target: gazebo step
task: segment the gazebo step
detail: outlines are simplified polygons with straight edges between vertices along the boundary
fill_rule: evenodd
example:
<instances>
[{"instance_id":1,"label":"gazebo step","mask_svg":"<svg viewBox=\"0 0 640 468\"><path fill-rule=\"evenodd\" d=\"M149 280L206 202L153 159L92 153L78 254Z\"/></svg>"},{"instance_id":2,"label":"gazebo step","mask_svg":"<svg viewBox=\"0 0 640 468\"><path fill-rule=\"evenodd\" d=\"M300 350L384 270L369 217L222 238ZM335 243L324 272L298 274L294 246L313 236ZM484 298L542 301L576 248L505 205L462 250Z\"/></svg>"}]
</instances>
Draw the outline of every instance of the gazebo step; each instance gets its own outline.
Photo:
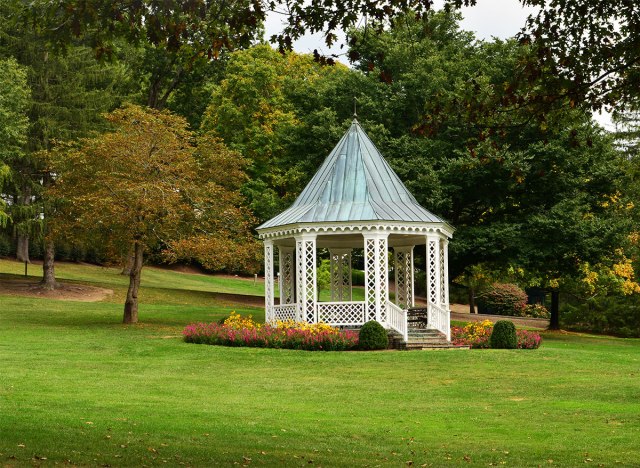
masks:
<instances>
[{"instance_id":1,"label":"gazebo step","mask_svg":"<svg viewBox=\"0 0 640 468\"><path fill-rule=\"evenodd\" d=\"M457 349L462 348L448 342L445 335L437 330L431 329L414 329L409 331L408 336L408 343L404 342L401 335L394 331L389 332L389 349L412 350L437 349Z\"/></svg>"},{"instance_id":2,"label":"gazebo step","mask_svg":"<svg viewBox=\"0 0 640 468\"><path fill-rule=\"evenodd\" d=\"M442 344L416 344L408 343L404 349L409 350L417 350L440 349L469 349L469 346L460 346L454 345L450 343Z\"/></svg>"}]
</instances>

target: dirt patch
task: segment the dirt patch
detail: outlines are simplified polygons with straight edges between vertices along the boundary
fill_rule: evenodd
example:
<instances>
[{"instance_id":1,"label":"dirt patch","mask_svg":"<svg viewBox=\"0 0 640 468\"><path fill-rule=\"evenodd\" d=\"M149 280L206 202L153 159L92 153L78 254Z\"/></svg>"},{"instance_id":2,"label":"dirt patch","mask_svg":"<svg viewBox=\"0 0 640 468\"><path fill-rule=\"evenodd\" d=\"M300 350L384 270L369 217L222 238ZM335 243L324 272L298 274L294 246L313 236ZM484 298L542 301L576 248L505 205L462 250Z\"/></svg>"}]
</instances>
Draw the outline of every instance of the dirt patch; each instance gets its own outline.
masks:
<instances>
[{"instance_id":1,"label":"dirt patch","mask_svg":"<svg viewBox=\"0 0 640 468\"><path fill-rule=\"evenodd\" d=\"M66 283L58 282L59 287L55 290L49 291L41 289L39 283L28 279L6 278L0 277L0 295L12 295L60 300L87 302L94 302L101 301L113 294L113 290L79 284Z\"/></svg>"},{"instance_id":2,"label":"dirt patch","mask_svg":"<svg viewBox=\"0 0 640 468\"><path fill-rule=\"evenodd\" d=\"M225 306L232 306L239 305L253 307L264 307L265 303L265 300L263 296L254 296L237 294L223 293L215 293L215 299Z\"/></svg>"}]
</instances>

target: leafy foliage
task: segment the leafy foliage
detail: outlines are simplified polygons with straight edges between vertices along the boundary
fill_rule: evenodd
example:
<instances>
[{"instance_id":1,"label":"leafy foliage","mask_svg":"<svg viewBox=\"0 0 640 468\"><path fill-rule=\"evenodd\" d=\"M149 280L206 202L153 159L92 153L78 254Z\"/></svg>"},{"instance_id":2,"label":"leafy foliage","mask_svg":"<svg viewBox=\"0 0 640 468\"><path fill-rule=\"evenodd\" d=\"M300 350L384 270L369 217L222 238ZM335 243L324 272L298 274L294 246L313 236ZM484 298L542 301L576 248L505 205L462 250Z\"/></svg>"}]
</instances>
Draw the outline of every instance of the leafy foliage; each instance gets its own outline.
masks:
<instances>
[{"instance_id":1,"label":"leafy foliage","mask_svg":"<svg viewBox=\"0 0 640 468\"><path fill-rule=\"evenodd\" d=\"M26 70L18 65L14 59L0 60L0 142L0 193L4 193L5 184L9 181L12 176L11 166L24 157L24 153L27 140L28 119L27 114L30 92L27 82ZM0 197L0 227L5 226L9 218L6 213L6 204Z\"/></svg>"},{"instance_id":2,"label":"leafy foliage","mask_svg":"<svg viewBox=\"0 0 640 468\"><path fill-rule=\"evenodd\" d=\"M451 339L453 344L460 346L468 346L474 349L487 349L491 347L490 342L494 326L492 322L488 320L480 322L470 322L461 327L451 327ZM518 349L538 349L542 341L541 335L533 331L518 329L516 332Z\"/></svg>"},{"instance_id":3,"label":"leafy foliage","mask_svg":"<svg viewBox=\"0 0 640 468\"><path fill-rule=\"evenodd\" d=\"M514 284L510 284L494 283L478 295L478 304L480 308L485 308L487 313L502 315L506 315L519 316L523 315L527 302L527 294L521 288Z\"/></svg>"},{"instance_id":4,"label":"leafy foliage","mask_svg":"<svg viewBox=\"0 0 640 468\"><path fill-rule=\"evenodd\" d=\"M250 232L251 219L242 206L242 196L230 189L242 176L239 158L218 141L205 135L196 141L183 118L168 113L127 106L105 116L115 130L81 142L79 147L53 152L52 167L59 176L50 196L59 202L58 216L53 227L57 236L99 240L119 251L135 244L137 270L130 289L137 290L133 283L139 276L143 252L160 246L170 260L195 258L209 268L220 268L230 264L239 269L253 267L256 257L256 244Z\"/></svg>"},{"instance_id":5,"label":"leafy foliage","mask_svg":"<svg viewBox=\"0 0 640 468\"><path fill-rule=\"evenodd\" d=\"M640 337L640 300L638 295L628 296L608 295L600 297L594 297L582 302L569 299L562 309L562 327L572 330L607 334L627 337Z\"/></svg>"},{"instance_id":6,"label":"leafy foliage","mask_svg":"<svg viewBox=\"0 0 640 468\"><path fill-rule=\"evenodd\" d=\"M505 320L499 320L494 324L489 341L492 349L517 349L518 342L515 325L511 321Z\"/></svg>"},{"instance_id":7,"label":"leafy foliage","mask_svg":"<svg viewBox=\"0 0 640 468\"><path fill-rule=\"evenodd\" d=\"M381 324L373 320L366 323L360 328L359 335L359 348L365 350L372 350L387 349L389 342L387 332Z\"/></svg>"}]
</instances>

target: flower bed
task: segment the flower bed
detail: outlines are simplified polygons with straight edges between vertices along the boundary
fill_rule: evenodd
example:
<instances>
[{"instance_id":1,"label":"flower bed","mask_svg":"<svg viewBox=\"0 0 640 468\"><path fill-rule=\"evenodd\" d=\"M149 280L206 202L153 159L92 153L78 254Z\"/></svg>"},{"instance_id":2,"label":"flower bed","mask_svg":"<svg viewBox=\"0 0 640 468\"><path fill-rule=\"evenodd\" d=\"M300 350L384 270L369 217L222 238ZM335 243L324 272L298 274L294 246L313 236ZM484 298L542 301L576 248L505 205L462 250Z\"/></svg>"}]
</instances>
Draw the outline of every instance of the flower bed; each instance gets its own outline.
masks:
<instances>
[{"instance_id":1,"label":"flower bed","mask_svg":"<svg viewBox=\"0 0 640 468\"><path fill-rule=\"evenodd\" d=\"M292 321L278 322L274 325L263 325L255 322L251 316L243 317L236 313L232 313L223 323L197 323L188 325L183 331L184 341L191 343L245 347L261 347L306 350L339 351L356 349L358 344L358 333L353 331L342 331L323 323L313 324Z\"/></svg>"},{"instance_id":2,"label":"flower bed","mask_svg":"<svg viewBox=\"0 0 640 468\"><path fill-rule=\"evenodd\" d=\"M463 346L468 346L475 349L486 349L491 347L489 341L493 328L493 323L488 320L481 322L471 322L462 327L451 327L451 340L454 345ZM537 349L540 345L542 340L540 335L536 332L525 330L517 330L517 349Z\"/></svg>"}]
</instances>

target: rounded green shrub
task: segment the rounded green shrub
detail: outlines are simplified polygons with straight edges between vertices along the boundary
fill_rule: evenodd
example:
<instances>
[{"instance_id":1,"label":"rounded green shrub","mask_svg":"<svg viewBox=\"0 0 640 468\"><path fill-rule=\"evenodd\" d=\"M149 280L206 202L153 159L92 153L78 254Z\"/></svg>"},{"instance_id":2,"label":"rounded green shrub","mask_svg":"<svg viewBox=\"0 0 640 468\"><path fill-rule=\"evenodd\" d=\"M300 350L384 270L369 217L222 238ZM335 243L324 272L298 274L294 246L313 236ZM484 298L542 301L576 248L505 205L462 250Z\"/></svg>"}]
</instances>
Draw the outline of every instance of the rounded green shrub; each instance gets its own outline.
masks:
<instances>
[{"instance_id":1,"label":"rounded green shrub","mask_svg":"<svg viewBox=\"0 0 640 468\"><path fill-rule=\"evenodd\" d=\"M359 348L365 350L387 349L388 345L388 336L387 332L381 324L375 321L369 321L362 326L359 332Z\"/></svg>"},{"instance_id":2,"label":"rounded green shrub","mask_svg":"<svg viewBox=\"0 0 640 468\"><path fill-rule=\"evenodd\" d=\"M501 315L520 316L524 315L527 302L527 293L515 284L494 283L478 295L478 306L486 311L486 313Z\"/></svg>"},{"instance_id":3,"label":"rounded green shrub","mask_svg":"<svg viewBox=\"0 0 640 468\"><path fill-rule=\"evenodd\" d=\"M490 337L490 347L496 349L517 349L517 335L515 325L510 320L499 320L494 325L492 333Z\"/></svg>"}]
</instances>

